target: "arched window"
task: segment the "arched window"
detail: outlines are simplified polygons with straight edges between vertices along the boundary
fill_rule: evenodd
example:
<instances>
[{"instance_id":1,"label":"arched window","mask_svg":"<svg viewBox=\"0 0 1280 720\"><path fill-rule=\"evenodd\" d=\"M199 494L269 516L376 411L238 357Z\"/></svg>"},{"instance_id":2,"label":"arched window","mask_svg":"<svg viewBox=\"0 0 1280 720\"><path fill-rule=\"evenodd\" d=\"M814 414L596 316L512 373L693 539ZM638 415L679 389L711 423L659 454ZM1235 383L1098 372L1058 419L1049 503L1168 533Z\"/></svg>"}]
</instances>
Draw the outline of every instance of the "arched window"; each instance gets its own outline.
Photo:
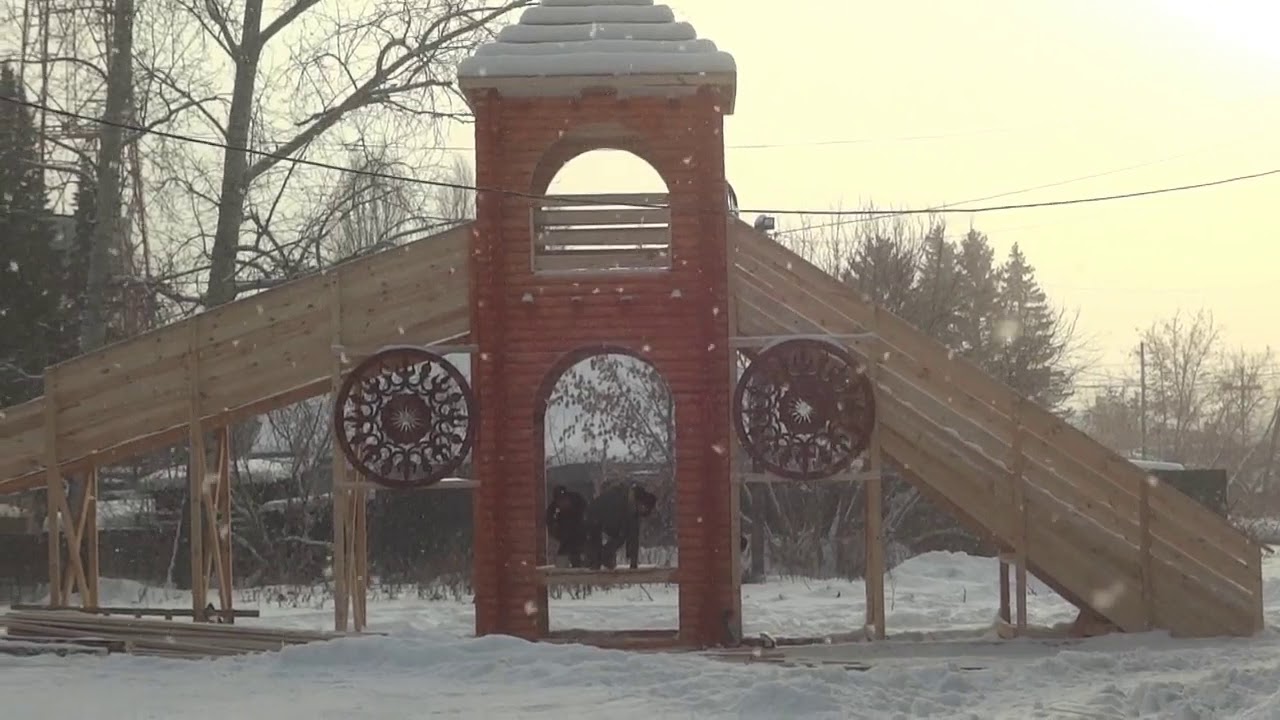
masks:
<instances>
[{"instance_id":1,"label":"arched window","mask_svg":"<svg viewBox=\"0 0 1280 720\"><path fill-rule=\"evenodd\" d=\"M578 156L566 163L552 179L546 199L535 202L532 217L534 239L532 253L533 271L540 273L567 273L662 270L671 268L670 212L668 208L668 189L658 172L636 155L622 150L596 150ZM601 194L592 190L603 186L613 188L613 192Z\"/></svg>"}]
</instances>

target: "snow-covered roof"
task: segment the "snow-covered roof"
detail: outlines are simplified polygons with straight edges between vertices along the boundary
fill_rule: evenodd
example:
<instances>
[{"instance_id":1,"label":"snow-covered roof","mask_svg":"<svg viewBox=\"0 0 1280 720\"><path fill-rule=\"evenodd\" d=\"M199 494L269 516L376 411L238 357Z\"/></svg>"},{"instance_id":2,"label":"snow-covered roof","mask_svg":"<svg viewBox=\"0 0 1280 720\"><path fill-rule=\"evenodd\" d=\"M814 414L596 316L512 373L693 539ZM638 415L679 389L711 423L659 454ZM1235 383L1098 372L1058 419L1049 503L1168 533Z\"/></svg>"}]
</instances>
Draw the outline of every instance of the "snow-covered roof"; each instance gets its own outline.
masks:
<instances>
[{"instance_id":1,"label":"snow-covered roof","mask_svg":"<svg viewBox=\"0 0 1280 720\"><path fill-rule=\"evenodd\" d=\"M538 5L526 9L517 23L500 30L495 41L481 46L458 66L458 76L464 87L496 87L523 90L530 94L547 94L552 91L549 83L530 88L529 78L577 79L555 84L555 90L573 94L589 87L617 86L621 77L692 75L704 77L706 82L685 84L694 90L699 85L734 85L737 67L732 54L719 50L712 41L698 38L692 24L676 21L671 7L649 0L544 0ZM515 78L527 79L520 87L499 81ZM675 88L669 83L663 87L669 92ZM613 80L600 82L606 76Z\"/></svg>"}]
</instances>

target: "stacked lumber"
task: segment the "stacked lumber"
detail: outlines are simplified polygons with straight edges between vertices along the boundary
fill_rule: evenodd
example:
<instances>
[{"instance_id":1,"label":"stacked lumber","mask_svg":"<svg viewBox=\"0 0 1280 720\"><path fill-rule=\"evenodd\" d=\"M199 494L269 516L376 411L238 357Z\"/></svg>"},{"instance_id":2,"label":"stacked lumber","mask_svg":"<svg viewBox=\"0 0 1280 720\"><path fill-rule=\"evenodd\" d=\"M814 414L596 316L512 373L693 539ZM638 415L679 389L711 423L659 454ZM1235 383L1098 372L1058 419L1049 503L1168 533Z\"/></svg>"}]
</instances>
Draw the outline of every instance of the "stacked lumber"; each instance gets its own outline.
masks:
<instances>
[{"instance_id":1,"label":"stacked lumber","mask_svg":"<svg viewBox=\"0 0 1280 720\"><path fill-rule=\"evenodd\" d=\"M26 641L102 647L137 655L179 658L207 658L277 651L287 646L336 639L344 634L203 623L176 623L168 621L95 616L69 610L8 612L0 617L0 627L5 628L9 639Z\"/></svg>"}]
</instances>

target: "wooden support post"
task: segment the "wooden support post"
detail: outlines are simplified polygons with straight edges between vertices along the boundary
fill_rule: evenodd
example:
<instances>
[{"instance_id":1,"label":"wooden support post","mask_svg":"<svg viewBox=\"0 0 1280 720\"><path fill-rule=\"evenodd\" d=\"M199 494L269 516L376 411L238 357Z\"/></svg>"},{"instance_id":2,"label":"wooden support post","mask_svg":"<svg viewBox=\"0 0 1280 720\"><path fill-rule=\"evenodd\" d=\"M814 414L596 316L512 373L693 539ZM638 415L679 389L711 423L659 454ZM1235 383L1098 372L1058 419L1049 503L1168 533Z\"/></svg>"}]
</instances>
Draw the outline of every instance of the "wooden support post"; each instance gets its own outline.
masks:
<instances>
[{"instance_id":1,"label":"wooden support post","mask_svg":"<svg viewBox=\"0 0 1280 720\"><path fill-rule=\"evenodd\" d=\"M1156 623L1152 569L1152 556L1151 551L1152 537L1150 527L1151 511L1150 496L1152 476L1145 474L1138 487L1138 519L1140 539L1139 558L1139 573L1143 612L1143 625L1145 630L1149 631L1153 629Z\"/></svg>"},{"instance_id":2,"label":"wooden support post","mask_svg":"<svg viewBox=\"0 0 1280 720\"><path fill-rule=\"evenodd\" d=\"M335 602L335 630L342 632L350 627L359 633L367 627L367 509L368 483L362 475L349 467L338 446L337 438L342 429L335 424L334 429L332 481L333 543L332 547ZM342 325L342 290L341 273L335 272L330 275L329 290L331 344L335 348L343 348ZM334 355L331 367L331 387L335 401L342 381L343 371L342 352Z\"/></svg>"},{"instance_id":3,"label":"wooden support post","mask_svg":"<svg viewBox=\"0 0 1280 720\"><path fill-rule=\"evenodd\" d=\"M49 604L55 606L66 604L62 591L61 548L62 533L61 526L62 509L65 505L65 493L57 449L57 422L58 406L57 379L55 368L46 368L44 376L44 403L46 486L46 528L48 551Z\"/></svg>"},{"instance_id":4,"label":"wooden support post","mask_svg":"<svg viewBox=\"0 0 1280 720\"><path fill-rule=\"evenodd\" d=\"M98 578L99 568L97 518L97 468L90 466L80 484L80 491L72 503L68 496L66 479L62 473L57 451L58 439L57 373L53 367L46 369L44 381L45 397L44 416L47 507L46 514L48 548L49 604L55 606L69 606L74 595L82 607L96 607L98 602ZM64 537L67 550L64 563L63 545Z\"/></svg>"},{"instance_id":5,"label":"wooden support post","mask_svg":"<svg viewBox=\"0 0 1280 720\"><path fill-rule=\"evenodd\" d=\"M216 473L210 482L209 475L202 484L201 503L206 523L201 548L203 555L201 567L203 585L207 590L209 574L213 573L218 582L219 600L219 609L225 622L234 622L234 577L232 569L232 525L230 475L231 455L231 438L229 428L224 424L217 431L217 450Z\"/></svg>"},{"instance_id":6,"label":"wooden support post","mask_svg":"<svg viewBox=\"0 0 1280 720\"><path fill-rule=\"evenodd\" d=\"M998 553L999 561L999 616L1002 621L1006 623L1011 623L1010 571L1010 567L1004 552Z\"/></svg>"},{"instance_id":7,"label":"wooden support post","mask_svg":"<svg viewBox=\"0 0 1280 720\"><path fill-rule=\"evenodd\" d=\"M334 623L336 632L346 632L349 626L350 599L348 581L347 558L349 554L347 542L347 511L349 507L347 500L347 462L338 445L338 434L342 430L335 424L333 428L331 505L332 509L332 572L334 587ZM341 318L341 272L334 272L330 274L329 289L331 340L334 347L342 347ZM342 381L343 365L339 353L334 353L331 365L331 392L335 402Z\"/></svg>"},{"instance_id":8,"label":"wooden support post","mask_svg":"<svg viewBox=\"0 0 1280 720\"><path fill-rule=\"evenodd\" d=\"M362 632L367 626L367 482L360 472L346 468L353 479L338 491L337 501L345 505L343 512L345 523L343 548L346 592L349 599L349 610L352 628L357 632Z\"/></svg>"},{"instance_id":9,"label":"wooden support post","mask_svg":"<svg viewBox=\"0 0 1280 720\"><path fill-rule=\"evenodd\" d=\"M367 588L368 584L367 521L367 480L361 475L358 481L358 487L353 493L353 500L355 504L355 521L352 525L354 532L354 540L352 544L355 574L352 586L353 608L353 627L359 633L367 628Z\"/></svg>"},{"instance_id":10,"label":"wooden support post","mask_svg":"<svg viewBox=\"0 0 1280 720\"><path fill-rule=\"evenodd\" d=\"M864 553L865 557L864 584L866 596L866 617L865 626L875 639L886 639L886 607L884 587L885 563L883 525L883 459L880 438L880 422L878 418L872 429L869 451L869 468L871 475L865 482ZM878 393L883 355L883 343L876 343L872 365L867 370L870 374L873 387ZM879 305L873 307L872 333L878 332Z\"/></svg>"},{"instance_id":11,"label":"wooden support post","mask_svg":"<svg viewBox=\"0 0 1280 720\"><path fill-rule=\"evenodd\" d=\"M189 399L188 425L189 431L189 450L188 485L189 503L188 507L192 604L195 621L207 620L205 609L207 602L207 575L204 571L205 554L204 549L203 497L207 471L207 462L202 419L202 406L200 390L199 343L198 321L191 321L188 350L185 359L188 373Z\"/></svg>"},{"instance_id":12,"label":"wooden support post","mask_svg":"<svg viewBox=\"0 0 1280 720\"><path fill-rule=\"evenodd\" d=\"M732 568L732 618L728 619L728 629L733 638L742 639L742 483L737 482L742 453L734 428L733 417L736 411L732 398L739 379L739 355L732 345L728 349L728 417L723 425L728 429L727 446L724 451L728 452L728 483L730 518L727 525L730 530L730 552ZM724 233L726 240L726 258L728 262L728 300L726 310L729 333L737 333L737 273L733 273L733 258L737 253L737 243L727 224L732 221L727 218Z\"/></svg>"},{"instance_id":13,"label":"wooden support post","mask_svg":"<svg viewBox=\"0 0 1280 720\"><path fill-rule=\"evenodd\" d=\"M764 493L760 491L760 495L753 496L752 513L752 530L750 538L751 576L756 582L761 582L765 579L766 569L765 559L766 547L766 534L767 512L763 497Z\"/></svg>"},{"instance_id":14,"label":"wooden support post","mask_svg":"<svg viewBox=\"0 0 1280 720\"><path fill-rule=\"evenodd\" d=\"M1011 446L1011 456L1008 463L1010 481L1012 485L1017 516L1015 522L1015 546L1016 622L1015 629L1019 636L1025 634L1027 623L1027 577L1028 533L1027 519L1028 515L1024 456L1022 448L1023 442L1023 430L1021 422L1022 404L1024 400L1018 395L1013 408L1013 430Z\"/></svg>"},{"instance_id":15,"label":"wooden support post","mask_svg":"<svg viewBox=\"0 0 1280 720\"><path fill-rule=\"evenodd\" d=\"M100 568L98 514L97 497L99 490L99 471L95 464L86 474L85 483L86 506L85 517L85 529L81 536L81 542L86 544L88 585L82 598L82 603L85 607L98 608L100 603L99 590Z\"/></svg>"}]
</instances>

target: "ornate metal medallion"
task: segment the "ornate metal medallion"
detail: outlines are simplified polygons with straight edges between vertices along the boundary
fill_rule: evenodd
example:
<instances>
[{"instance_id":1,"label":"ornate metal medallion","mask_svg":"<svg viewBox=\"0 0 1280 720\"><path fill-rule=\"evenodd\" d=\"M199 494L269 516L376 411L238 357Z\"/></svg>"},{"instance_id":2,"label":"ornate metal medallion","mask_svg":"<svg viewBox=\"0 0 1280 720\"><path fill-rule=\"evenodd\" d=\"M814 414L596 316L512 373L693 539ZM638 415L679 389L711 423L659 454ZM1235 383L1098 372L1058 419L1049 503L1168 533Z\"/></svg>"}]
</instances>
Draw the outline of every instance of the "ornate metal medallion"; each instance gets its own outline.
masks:
<instances>
[{"instance_id":1,"label":"ornate metal medallion","mask_svg":"<svg viewBox=\"0 0 1280 720\"><path fill-rule=\"evenodd\" d=\"M795 338L763 350L747 367L737 385L734 401L734 418L739 440L748 454L769 472L788 479L811 480L832 476L849 468L869 446L875 421L874 386L861 367L843 348L821 340Z\"/></svg>"},{"instance_id":2,"label":"ornate metal medallion","mask_svg":"<svg viewBox=\"0 0 1280 720\"><path fill-rule=\"evenodd\" d=\"M338 443L347 460L370 480L386 487L404 488L429 486L457 470L470 450L474 439L473 398L468 382L455 367L440 356L421 348L393 348L376 353L363 361L348 374L335 399L334 418Z\"/></svg>"}]
</instances>

